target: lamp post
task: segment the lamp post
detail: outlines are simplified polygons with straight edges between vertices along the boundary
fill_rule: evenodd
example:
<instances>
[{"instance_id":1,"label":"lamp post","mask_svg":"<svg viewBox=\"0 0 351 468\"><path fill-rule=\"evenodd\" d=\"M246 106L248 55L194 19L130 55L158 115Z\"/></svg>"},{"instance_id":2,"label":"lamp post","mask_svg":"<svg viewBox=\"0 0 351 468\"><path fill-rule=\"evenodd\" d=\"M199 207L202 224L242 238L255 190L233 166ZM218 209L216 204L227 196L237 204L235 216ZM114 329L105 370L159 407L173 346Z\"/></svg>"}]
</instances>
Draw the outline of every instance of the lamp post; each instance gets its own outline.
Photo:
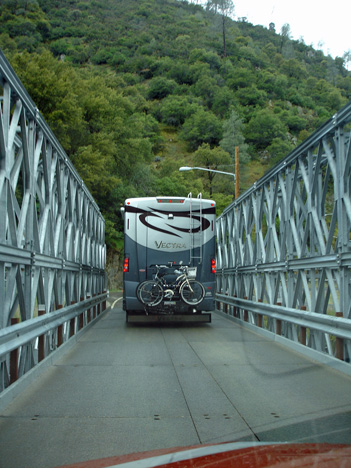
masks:
<instances>
[{"instance_id":1,"label":"lamp post","mask_svg":"<svg viewBox=\"0 0 351 468\"><path fill-rule=\"evenodd\" d=\"M236 175L233 173L215 170L213 169L204 168L200 167L192 167L184 166L179 168L179 171L183 172L186 171L196 170L200 170L208 172L212 172L221 174L233 176L234 180L234 184L236 180Z\"/></svg>"}]
</instances>

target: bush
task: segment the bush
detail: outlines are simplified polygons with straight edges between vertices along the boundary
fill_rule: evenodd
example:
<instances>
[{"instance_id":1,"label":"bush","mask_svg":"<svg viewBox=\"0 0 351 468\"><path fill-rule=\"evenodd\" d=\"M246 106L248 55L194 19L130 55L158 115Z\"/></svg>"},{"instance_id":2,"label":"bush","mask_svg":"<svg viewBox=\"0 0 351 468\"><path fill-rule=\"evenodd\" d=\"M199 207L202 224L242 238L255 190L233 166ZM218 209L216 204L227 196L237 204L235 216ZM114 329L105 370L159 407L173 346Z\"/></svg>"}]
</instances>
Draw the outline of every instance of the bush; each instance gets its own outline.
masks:
<instances>
[{"instance_id":1,"label":"bush","mask_svg":"<svg viewBox=\"0 0 351 468\"><path fill-rule=\"evenodd\" d=\"M222 135L222 122L213 113L200 108L197 112L192 115L185 121L181 135L184 140L188 142L189 147L193 152L201 145L204 143L208 143L212 147L218 145Z\"/></svg>"},{"instance_id":2,"label":"bush","mask_svg":"<svg viewBox=\"0 0 351 468\"><path fill-rule=\"evenodd\" d=\"M151 80L149 89L148 94L149 99L162 99L169 95L173 93L177 86L177 84L174 80L170 80L162 77L156 77Z\"/></svg>"},{"instance_id":3,"label":"bush","mask_svg":"<svg viewBox=\"0 0 351 468\"><path fill-rule=\"evenodd\" d=\"M282 123L280 118L267 109L264 109L255 113L249 122L245 130L246 139L257 146L258 149L262 149L271 144L274 138L283 137L287 132L286 126Z\"/></svg>"},{"instance_id":4,"label":"bush","mask_svg":"<svg viewBox=\"0 0 351 468\"><path fill-rule=\"evenodd\" d=\"M191 114L192 106L189 102L187 98L183 96L169 96L164 99L161 105L161 110L160 110L162 121L167 124L172 126L179 127L184 123L186 118Z\"/></svg>"}]
</instances>

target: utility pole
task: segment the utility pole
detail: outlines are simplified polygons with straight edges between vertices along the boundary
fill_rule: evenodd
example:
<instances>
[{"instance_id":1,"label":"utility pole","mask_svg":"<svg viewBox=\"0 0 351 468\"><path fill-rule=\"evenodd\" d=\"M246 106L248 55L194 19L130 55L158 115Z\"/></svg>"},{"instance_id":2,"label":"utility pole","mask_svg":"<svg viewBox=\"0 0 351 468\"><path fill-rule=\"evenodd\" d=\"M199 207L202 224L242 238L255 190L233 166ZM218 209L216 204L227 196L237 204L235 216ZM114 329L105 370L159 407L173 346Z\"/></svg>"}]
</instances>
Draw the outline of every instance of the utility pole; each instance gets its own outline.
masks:
<instances>
[{"instance_id":1,"label":"utility pole","mask_svg":"<svg viewBox=\"0 0 351 468\"><path fill-rule=\"evenodd\" d=\"M236 187L235 194L235 198L238 198L240 194L239 191L239 147L237 146L235 146L235 183Z\"/></svg>"}]
</instances>

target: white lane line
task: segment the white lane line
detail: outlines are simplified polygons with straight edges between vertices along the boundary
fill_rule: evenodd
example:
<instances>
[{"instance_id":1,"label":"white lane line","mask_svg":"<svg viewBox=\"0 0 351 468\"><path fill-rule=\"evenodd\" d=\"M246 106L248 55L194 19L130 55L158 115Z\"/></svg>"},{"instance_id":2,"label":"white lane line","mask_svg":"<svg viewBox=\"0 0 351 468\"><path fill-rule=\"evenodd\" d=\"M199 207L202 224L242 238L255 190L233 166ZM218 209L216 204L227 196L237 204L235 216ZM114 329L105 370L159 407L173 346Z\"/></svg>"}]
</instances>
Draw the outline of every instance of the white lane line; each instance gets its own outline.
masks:
<instances>
[{"instance_id":1,"label":"white lane line","mask_svg":"<svg viewBox=\"0 0 351 468\"><path fill-rule=\"evenodd\" d=\"M113 309L114 308L116 303L122 299L122 297L121 297L117 299L116 299L113 303L111 307Z\"/></svg>"}]
</instances>

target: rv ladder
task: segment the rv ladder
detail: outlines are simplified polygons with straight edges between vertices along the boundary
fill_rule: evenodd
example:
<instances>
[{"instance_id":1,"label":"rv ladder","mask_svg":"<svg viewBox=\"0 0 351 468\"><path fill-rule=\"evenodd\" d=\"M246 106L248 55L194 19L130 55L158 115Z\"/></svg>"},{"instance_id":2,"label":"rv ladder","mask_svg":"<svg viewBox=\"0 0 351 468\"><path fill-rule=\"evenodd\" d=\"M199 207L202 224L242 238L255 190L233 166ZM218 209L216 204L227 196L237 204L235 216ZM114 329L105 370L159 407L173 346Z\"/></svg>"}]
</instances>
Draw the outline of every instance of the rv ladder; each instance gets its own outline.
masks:
<instances>
[{"instance_id":1,"label":"rv ladder","mask_svg":"<svg viewBox=\"0 0 351 468\"><path fill-rule=\"evenodd\" d=\"M190 192L189 196L190 202L190 230L189 228L190 236L190 264L196 265L195 264L197 260L197 264L201 264L202 260L203 234L202 211L202 193L199 194L196 200L195 208L194 210L192 194ZM199 206L199 209L196 207Z\"/></svg>"}]
</instances>

